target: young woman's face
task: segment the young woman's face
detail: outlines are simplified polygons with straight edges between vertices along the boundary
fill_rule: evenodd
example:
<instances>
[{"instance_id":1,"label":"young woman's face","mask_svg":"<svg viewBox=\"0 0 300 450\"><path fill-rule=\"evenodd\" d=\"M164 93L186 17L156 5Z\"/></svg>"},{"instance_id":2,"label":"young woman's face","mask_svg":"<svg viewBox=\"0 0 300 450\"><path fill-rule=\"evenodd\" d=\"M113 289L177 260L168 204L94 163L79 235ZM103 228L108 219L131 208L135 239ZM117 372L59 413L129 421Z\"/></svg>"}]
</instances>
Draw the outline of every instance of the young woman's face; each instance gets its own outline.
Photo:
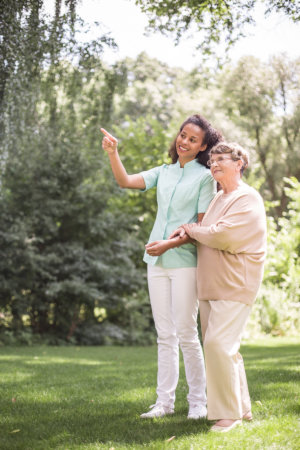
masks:
<instances>
[{"instance_id":1,"label":"young woman's face","mask_svg":"<svg viewBox=\"0 0 300 450\"><path fill-rule=\"evenodd\" d=\"M205 136L205 132L201 128L196 125L192 123L187 123L179 134L176 140L176 149L179 159L181 166L188 162L193 160L200 151L205 151L207 144L203 145L203 141Z\"/></svg>"}]
</instances>

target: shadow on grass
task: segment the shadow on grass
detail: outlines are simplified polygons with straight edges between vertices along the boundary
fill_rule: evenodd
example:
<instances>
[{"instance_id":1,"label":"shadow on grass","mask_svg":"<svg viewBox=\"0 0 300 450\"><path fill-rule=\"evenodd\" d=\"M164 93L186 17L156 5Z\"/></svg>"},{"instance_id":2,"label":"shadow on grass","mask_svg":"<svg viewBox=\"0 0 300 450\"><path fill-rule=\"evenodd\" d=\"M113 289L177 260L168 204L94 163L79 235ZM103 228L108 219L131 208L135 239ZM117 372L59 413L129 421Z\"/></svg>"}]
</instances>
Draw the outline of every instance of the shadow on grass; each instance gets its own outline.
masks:
<instances>
[{"instance_id":1,"label":"shadow on grass","mask_svg":"<svg viewBox=\"0 0 300 450\"><path fill-rule=\"evenodd\" d=\"M139 418L135 412L141 410L140 403L119 406L114 402L90 406L86 406L83 414L77 400L67 402L63 408L60 403L50 402L44 405L37 405L26 401L26 409L34 408L36 412L36 426L29 426L28 419L24 414L11 421L12 430L20 429L20 435L11 435L10 443L15 443L9 448L16 448L17 443L28 442L35 449L41 446L43 442L48 442L44 448L56 447L61 445L68 449L68 444L108 444L133 446L138 444L145 445L158 441L166 440L175 435L179 438L185 435L190 436L194 434L207 433L210 425L205 421L187 421L185 415L177 413L172 416L159 419L145 420Z\"/></svg>"},{"instance_id":2,"label":"shadow on grass","mask_svg":"<svg viewBox=\"0 0 300 450\"><path fill-rule=\"evenodd\" d=\"M186 396L187 391L182 364L180 380L177 391L176 411L174 415L152 420L140 419L139 414L146 411L151 403L155 402L156 364L156 347L143 348L107 347L58 348L36 347L38 348L0 349L1 373L1 428L0 449L49 448L69 448L80 445L128 446L132 448L136 445L146 445L161 448L161 443L173 436L178 437L206 434L210 428L207 421L190 421L186 420L187 408ZM252 398L266 404L276 397L284 414L295 413L295 383L300 379L295 367L299 356L300 345L292 344L278 347L245 345L242 349Z\"/></svg>"}]
</instances>

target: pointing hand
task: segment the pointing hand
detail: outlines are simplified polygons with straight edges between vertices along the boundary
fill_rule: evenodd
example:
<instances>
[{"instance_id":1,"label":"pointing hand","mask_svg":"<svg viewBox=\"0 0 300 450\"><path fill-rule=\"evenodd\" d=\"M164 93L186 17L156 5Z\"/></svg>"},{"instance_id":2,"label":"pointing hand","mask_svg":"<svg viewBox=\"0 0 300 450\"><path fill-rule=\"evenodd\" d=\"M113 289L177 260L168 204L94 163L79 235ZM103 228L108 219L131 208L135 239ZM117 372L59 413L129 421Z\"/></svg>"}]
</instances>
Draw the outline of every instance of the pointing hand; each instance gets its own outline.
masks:
<instances>
[{"instance_id":1,"label":"pointing hand","mask_svg":"<svg viewBox=\"0 0 300 450\"><path fill-rule=\"evenodd\" d=\"M112 154L113 153L117 150L118 140L110 134L103 128L100 129L104 136L102 142L102 147L108 154Z\"/></svg>"}]
</instances>

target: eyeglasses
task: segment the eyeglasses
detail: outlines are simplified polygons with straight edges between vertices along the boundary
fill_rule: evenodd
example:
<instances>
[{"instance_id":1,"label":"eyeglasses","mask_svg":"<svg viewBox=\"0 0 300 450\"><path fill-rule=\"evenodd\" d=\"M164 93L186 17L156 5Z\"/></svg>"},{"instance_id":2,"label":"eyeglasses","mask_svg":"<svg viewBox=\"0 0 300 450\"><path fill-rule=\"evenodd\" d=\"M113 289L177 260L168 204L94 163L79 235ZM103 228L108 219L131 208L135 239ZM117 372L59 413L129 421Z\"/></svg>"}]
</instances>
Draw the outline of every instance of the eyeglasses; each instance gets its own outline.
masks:
<instances>
[{"instance_id":1,"label":"eyeglasses","mask_svg":"<svg viewBox=\"0 0 300 450\"><path fill-rule=\"evenodd\" d=\"M215 164L223 164L226 160L230 160L232 161L234 160L230 157L226 157L228 158L221 156L213 160L208 160L207 165L209 166L207 167L211 167Z\"/></svg>"}]
</instances>

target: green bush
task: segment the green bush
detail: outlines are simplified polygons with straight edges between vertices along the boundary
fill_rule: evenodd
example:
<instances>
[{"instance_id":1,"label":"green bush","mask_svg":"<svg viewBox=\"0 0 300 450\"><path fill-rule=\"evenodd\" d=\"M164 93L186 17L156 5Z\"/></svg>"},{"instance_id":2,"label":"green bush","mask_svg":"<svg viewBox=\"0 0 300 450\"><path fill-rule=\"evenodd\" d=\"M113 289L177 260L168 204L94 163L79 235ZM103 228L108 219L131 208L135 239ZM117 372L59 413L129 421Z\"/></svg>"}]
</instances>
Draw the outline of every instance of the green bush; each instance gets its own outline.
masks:
<instances>
[{"instance_id":1,"label":"green bush","mask_svg":"<svg viewBox=\"0 0 300 450\"><path fill-rule=\"evenodd\" d=\"M266 333L274 335L297 335L300 330L300 183L296 178L285 179L286 185L286 194L290 199L287 212L279 220L277 225L272 217L268 217L268 250L265 268L264 281L259 293L258 298L254 306L248 329L255 334Z\"/></svg>"}]
</instances>

